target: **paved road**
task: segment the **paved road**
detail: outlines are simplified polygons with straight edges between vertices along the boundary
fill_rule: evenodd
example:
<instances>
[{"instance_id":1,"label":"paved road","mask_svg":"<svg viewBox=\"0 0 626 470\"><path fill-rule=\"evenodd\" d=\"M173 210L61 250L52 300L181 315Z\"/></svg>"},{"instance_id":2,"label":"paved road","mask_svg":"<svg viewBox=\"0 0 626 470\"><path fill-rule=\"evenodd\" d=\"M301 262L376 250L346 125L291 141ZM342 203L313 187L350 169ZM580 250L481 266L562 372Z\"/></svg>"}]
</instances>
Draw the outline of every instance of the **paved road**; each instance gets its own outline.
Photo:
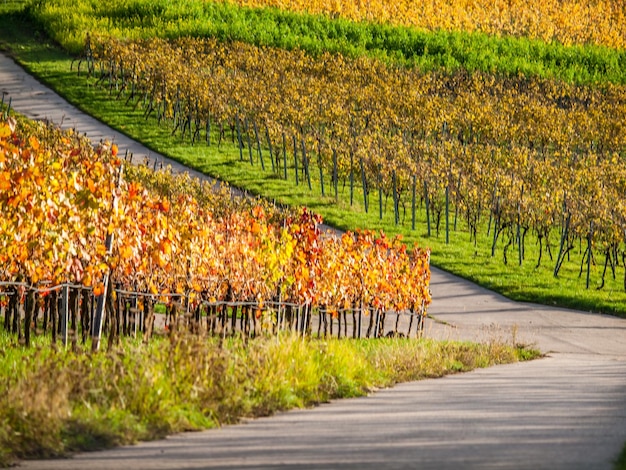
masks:
<instances>
[{"instance_id":1,"label":"paved road","mask_svg":"<svg viewBox=\"0 0 626 470\"><path fill-rule=\"evenodd\" d=\"M445 378L408 383L358 399L341 400L309 410L297 410L216 430L172 436L165 440L77 456L69 460L23 462L23 468L52 469L113 469L244 468L248 469L291 468L486 469L610 469L626 438L626 320L600 315L514 302L442 271L433 268L432 287L434 302L429 312L439 321L428 321L425 332L431 337L485 341L496 338L534 344L548 355L533 362L500 366ZM86 133L94 140L113 139L123 152L128 148L139 160L143 154L162 159L133 141L75 110L52 92L41 87L10 60L0 54L0 91L10 94L14 108L30 117L50 120Z\"/></svg>"}]
</instances>

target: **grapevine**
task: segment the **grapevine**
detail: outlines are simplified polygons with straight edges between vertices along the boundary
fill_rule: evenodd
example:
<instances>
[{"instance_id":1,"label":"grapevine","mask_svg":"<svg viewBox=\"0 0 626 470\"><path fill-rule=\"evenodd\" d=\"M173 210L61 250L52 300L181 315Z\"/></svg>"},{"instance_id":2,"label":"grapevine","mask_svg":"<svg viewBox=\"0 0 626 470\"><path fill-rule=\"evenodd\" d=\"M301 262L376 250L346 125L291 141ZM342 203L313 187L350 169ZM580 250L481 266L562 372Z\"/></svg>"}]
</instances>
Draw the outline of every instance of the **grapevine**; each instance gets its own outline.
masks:
<instances>
[{"instance_id":1,"label":"grapevine","mask_svg":"<svg viewBox=\"0 0 626 470\"><path fill-rule=\"evenodd\" d=\"M186 298L186 311L194 311L206 304L246 303L260 309L280 301L317 309L321 300L335 298L328 290L334 285L336 271L323 260L332 259L343 265L356 265L353 257L380 245L386 257L394 263L361 264L365 277L357 287L350 275L340 279L346 300L354 304L373 305L385 310L412 311L422 316L430 302L428 252L417 250L408 255L398 241L387 242L384 235L346 233L342 240L349 240L353 250L320 233L321 218L306 210L282 211L264 202L234 202L226 189L215 192L187 176L151 172L144 167L128 169L118 185L116 176L122 164L115 145L103 144L95 148L85 139L69 131L63 132L51 126L11 117L0 123L0 210L3 215L0 227L0 283L50 295L56 289L45 287L68 284L90 289L94 296L102 295L104 273L108 271L115 292L143 293L167 303L173 309L182 308L175 299ZM394 302L388 297L373 297L371 283L384 280L404 289ZM115 235L110 255L105 248L107 233Z\"/></svg>"},{"instance_id":2,"label":"grapevine","mask_svg":"<svg viewBox=\"0 0 626 470\"><path fill-rule=\"evenodd\" d=\"M280 142L292 142L297 176L310 184L311 162L317 161L320 175L362 187L365 207L374 193L392 201L396 223L400 223L400 211L418 187L436 236L449 225L450 203L466 218L475 240L480 222L488 217L494 249L500 243L505 264L513 260L512 247L518 247L517 262L523 263L526 236L534 235L542 248L536 263L540 266L544 250L555 259L555 276L567 249L577 240L590 240L616 265L624 231L624 208L615 202L623 192L623 157L626 146L626 92L622 85L582 86L535 78L513 78L461 71L451 75L389 66L370 58L351 59L327 53L315 58L298 50L290 51L200 39L158 40L126 42L108 38L92 38L92 51L101 68L100 79L123 89L133 88L137 96L129 95L130 101L144 95L148 113L153 112L182 136L200 135L209 121L231 131L243 158L244 148L255 165L255 152L262 152L258 129L265 129L269 146L280 147ZM553 238L556 230L563 234L561 242ZM273 169L280 174L279 159Z\"/></svg>"},{"instance_id":3,"label":"grapevine","mask_svg":"<svg viewBox=\"0 0 626 470\"><path fill-rule=\"evenodd\" d=\"M453 1L431 0L417 3L409 0L378 0L363 2L356 2L348 0L320 0L311 2L307 0L236 0L236 4L248 7L271 7L314 14L322 14L332 17L340 16L355 21L370 21L415 27L430 30L477 31L492 35L537 38L548 42L555 41L568 45L592 43L620 49L626 48L626 11L622 3L614 0L578 1L563 2L558 0L538 1L523 1L519 0L505 1Z\"/></svg>"}]
</instances>

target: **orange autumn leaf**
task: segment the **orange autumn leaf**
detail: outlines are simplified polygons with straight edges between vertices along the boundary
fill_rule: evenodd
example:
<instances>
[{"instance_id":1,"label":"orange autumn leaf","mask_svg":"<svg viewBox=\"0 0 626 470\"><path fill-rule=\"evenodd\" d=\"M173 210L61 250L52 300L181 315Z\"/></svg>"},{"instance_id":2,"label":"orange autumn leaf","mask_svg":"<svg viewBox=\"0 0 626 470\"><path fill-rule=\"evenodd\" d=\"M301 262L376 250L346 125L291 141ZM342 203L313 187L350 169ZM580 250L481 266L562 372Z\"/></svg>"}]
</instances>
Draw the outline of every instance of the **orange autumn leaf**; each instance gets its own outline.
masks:
<instances>
[{"instance_id":1,"label":"orange autumn leaf","mask_svg":"<svg viewBox=\"0 0 626 470\"><path fill-rule=\"evenodd\" d=\"M4 191L8 191L11 187L11 174L7 171L4 171L0 172L0 190Z\"/></svg>"},{"instance_id":2,"label":"orange autumn leaf","mask_svg":"<svg viewBox=\"0 0 626 470\"><path fill-rule=\"evenodd\" d=\"M168 239L166 239L162 241L161 246L161 251L166 255L170 255L172 252L172 244L170 240Z\"/></svg>"},{"instance_id":3,"label":"orange autumn leaf","mask_svg":"<svg viewBox=\"0 0 626 470\"><path fill-rule=\"evenodd\" d=\"M104 286L101 282L93 287L93 295L97 297L103 295L104 291Z\"/></svg>"},{"instance_id":4,"label":"orange autumn leaf","mask_svg":"<svg viewBox=\"0 0 626 470\"><path fill-rule=\"evenodd\" d=\"M29 143L32 149L36 151L38 151L40 148L40 144L38 140L35 136L31 136L29 139Z\"/></svg>"}]
</instances>

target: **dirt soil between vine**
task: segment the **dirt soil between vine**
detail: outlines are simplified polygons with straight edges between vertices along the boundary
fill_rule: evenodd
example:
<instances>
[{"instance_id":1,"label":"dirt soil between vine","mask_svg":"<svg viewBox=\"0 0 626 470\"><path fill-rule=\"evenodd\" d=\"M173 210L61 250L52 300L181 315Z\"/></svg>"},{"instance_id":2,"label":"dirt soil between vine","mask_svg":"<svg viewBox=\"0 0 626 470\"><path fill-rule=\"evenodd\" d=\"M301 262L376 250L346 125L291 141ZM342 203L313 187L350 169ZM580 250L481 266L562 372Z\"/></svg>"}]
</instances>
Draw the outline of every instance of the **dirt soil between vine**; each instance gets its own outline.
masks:
<instances>
[{"instance_id":1,"label":"dirt soil between vine","mask_svg":"<svg viewBox=\"0 0 626 470\"><path fill-rule=\"evenodd\" d=\"M261 469L275 468L364 469L611 469L626 439L626 319L512 301L433 267L431 285L433 300L424 335L439 339L482 341L497 339L532 345L544 352L547 357L534 361L501 366L436 379L402 384L361 398L340 400L311 409L292 411L210 431L175 435L162 440L100 452L79 454L70 459L21 462L22 469L189 469L214 468ZM66 128L74 128L94 141L111 140L117 143L122 154L128 149L138 163L146 158L172 165L174 171L187 171L184 167L153 152L81 112L35 80L9 58L0 53L0 89L15 110L33 119L47 119Z\"/></svg>"}]
</instances>

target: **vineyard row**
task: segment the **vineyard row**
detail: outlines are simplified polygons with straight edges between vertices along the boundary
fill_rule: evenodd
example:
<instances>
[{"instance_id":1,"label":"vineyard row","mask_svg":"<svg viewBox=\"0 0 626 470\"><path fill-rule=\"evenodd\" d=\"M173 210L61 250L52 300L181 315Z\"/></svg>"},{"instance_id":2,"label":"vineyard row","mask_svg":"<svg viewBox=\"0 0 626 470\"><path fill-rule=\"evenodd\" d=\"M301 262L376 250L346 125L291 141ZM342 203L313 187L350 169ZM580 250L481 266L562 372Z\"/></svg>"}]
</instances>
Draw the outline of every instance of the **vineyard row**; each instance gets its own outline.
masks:
<instances>
[{"instance_id":1,"label":"vineyard row","mask_svg":"<svg viewBox=\"0 0 626 470\"><path fill-rule=\"evenodd\" d=\"M260 46L268 46L291 50L299 48L315 55L332 52L352 57L374 57L391 64L451 72L461 69L515 77L519 75L557 78L572 83L625 83L626 51L623 47L624 11L614 7L612 0L603 2L601 7L573 2L543 2L530 8L523 2L498 2L481 11L484 1L477 2L482 7L475 11L475 2L391 2L387 0L375 2L318 1L301 3L297 0L276 4L275 0L241 0L237 2L190 0L175 2L164 0L137 0L131 3L120 0L112 0L103 8L86 0L52 0L31 6L27 12L58 43L72 54L81 53L86 35L103 35L129 39L199 37L214 38L224 42L239 41ZM459 14L470 17L463 25L453 26L445 21ZM515 32L506 26L519 20L530 23L535 32L514 26ZM426 20L425 28L412 26L410 19ZM479 12L482 29L471 18ZM390 24L388 13L398 11ZM575 31L567 27L573 23L581 27ZM494 22L501 26L501 31L493 31ZM537 10L544 11L540 18L534 16ZM434 14L433 7L447 13ZM594 25L590 28L582 27L588 22ZM508 18L507 13L513 11L515 16ZM281 8L265 8L265 4ZM435 25L443 19L445 24ZM531 19L521 12L531 14Z\"/></svg>"},{"instance_id":2,"label":"vineyard row","mask_svg":"<svg viewBox=\"0 0 626 470\"><path fill-rule=\"evenodd\" d=\"M568 45L592 43L620 49L626 48L626 9L619 2L608 0L590 2L578 0L565 2L555 0L539 1L510 0L506 1L472 0L455 1L429 0L417 3L410 0L370 0L366 2L318 0L235 0L236 4L248 7L270 7L299 12L347 18L356 22L368 21L372 22L397 24L435 31L439 30L481 32L492 35L537 38L549 42L553 41Z\"/></svg>"},{"instance_id":3,"label":"vineyard row","mask_svg":"<svg viewBox=\"0 0 626 470\"><path fill-rule=\"evenodd\" d=\"M222 142L230 128L230 137L239 147L240 159L264 165L263 149L268 149L272 169L287 179L287 167L294 169L296 182L310 185L313 178L324 193L324 180L336 194L339 181L349 182L352 202L355 187L360 186L365 210L377 203L382 218L382 197L392 199L396 224L401 208L411 207L413 225L416 203L425 203L429 228L449 219L451 207L466 220L474 240L481 223L488 219L494 247L504 237L504 260L510 247L517 246L521 264L527 234L534 234L541 250L558 246L554 275L579 240L588 244L583 256L589 263L599 250L613 271L623 257L626 210L621 196L625 190L624 152L626 148L626 89L617 86L579 87L551 81L500 78L478 74L445 75L393 68L371 60L352 60L330 55L315 59L297 51L290 52L238 44L225 45L212 41L187 39L172 43L156 40L129 44L105 38L89 49L94 55L89 68L102 84L134 106L144 105L146 117L153 115L185 139Z\"/></svg>"},{"instance_id":4,"label":"vineyard row","mask_svg":"<svg viewBox=\"0 0 626 470\"><path fill-rule=\"evenodd\" d=\"M187 297L191 311L203 302L251 302L261 306L271 303L305 305L336 315L345 308L373 309L380 311L409 311L423 316L430 301L429 282L429 251L416 247L409 252L399 240L367 232L345 234L339 238L326 236L319 229L320 217L306 210L282 213L266 204L237 207L229 195L222 197L197 182L189 185L189 176L175 177L164 172L156 174L144 168L127 168L125 174L115 146L102 145L94 149L86 139L50 126L11 118L0 124L0 226L0 282L24 282L30 285L70 282L92 287L95 297L109 296L112 288L161 296L177 294Z\"/></svg>"}]
</instances>

